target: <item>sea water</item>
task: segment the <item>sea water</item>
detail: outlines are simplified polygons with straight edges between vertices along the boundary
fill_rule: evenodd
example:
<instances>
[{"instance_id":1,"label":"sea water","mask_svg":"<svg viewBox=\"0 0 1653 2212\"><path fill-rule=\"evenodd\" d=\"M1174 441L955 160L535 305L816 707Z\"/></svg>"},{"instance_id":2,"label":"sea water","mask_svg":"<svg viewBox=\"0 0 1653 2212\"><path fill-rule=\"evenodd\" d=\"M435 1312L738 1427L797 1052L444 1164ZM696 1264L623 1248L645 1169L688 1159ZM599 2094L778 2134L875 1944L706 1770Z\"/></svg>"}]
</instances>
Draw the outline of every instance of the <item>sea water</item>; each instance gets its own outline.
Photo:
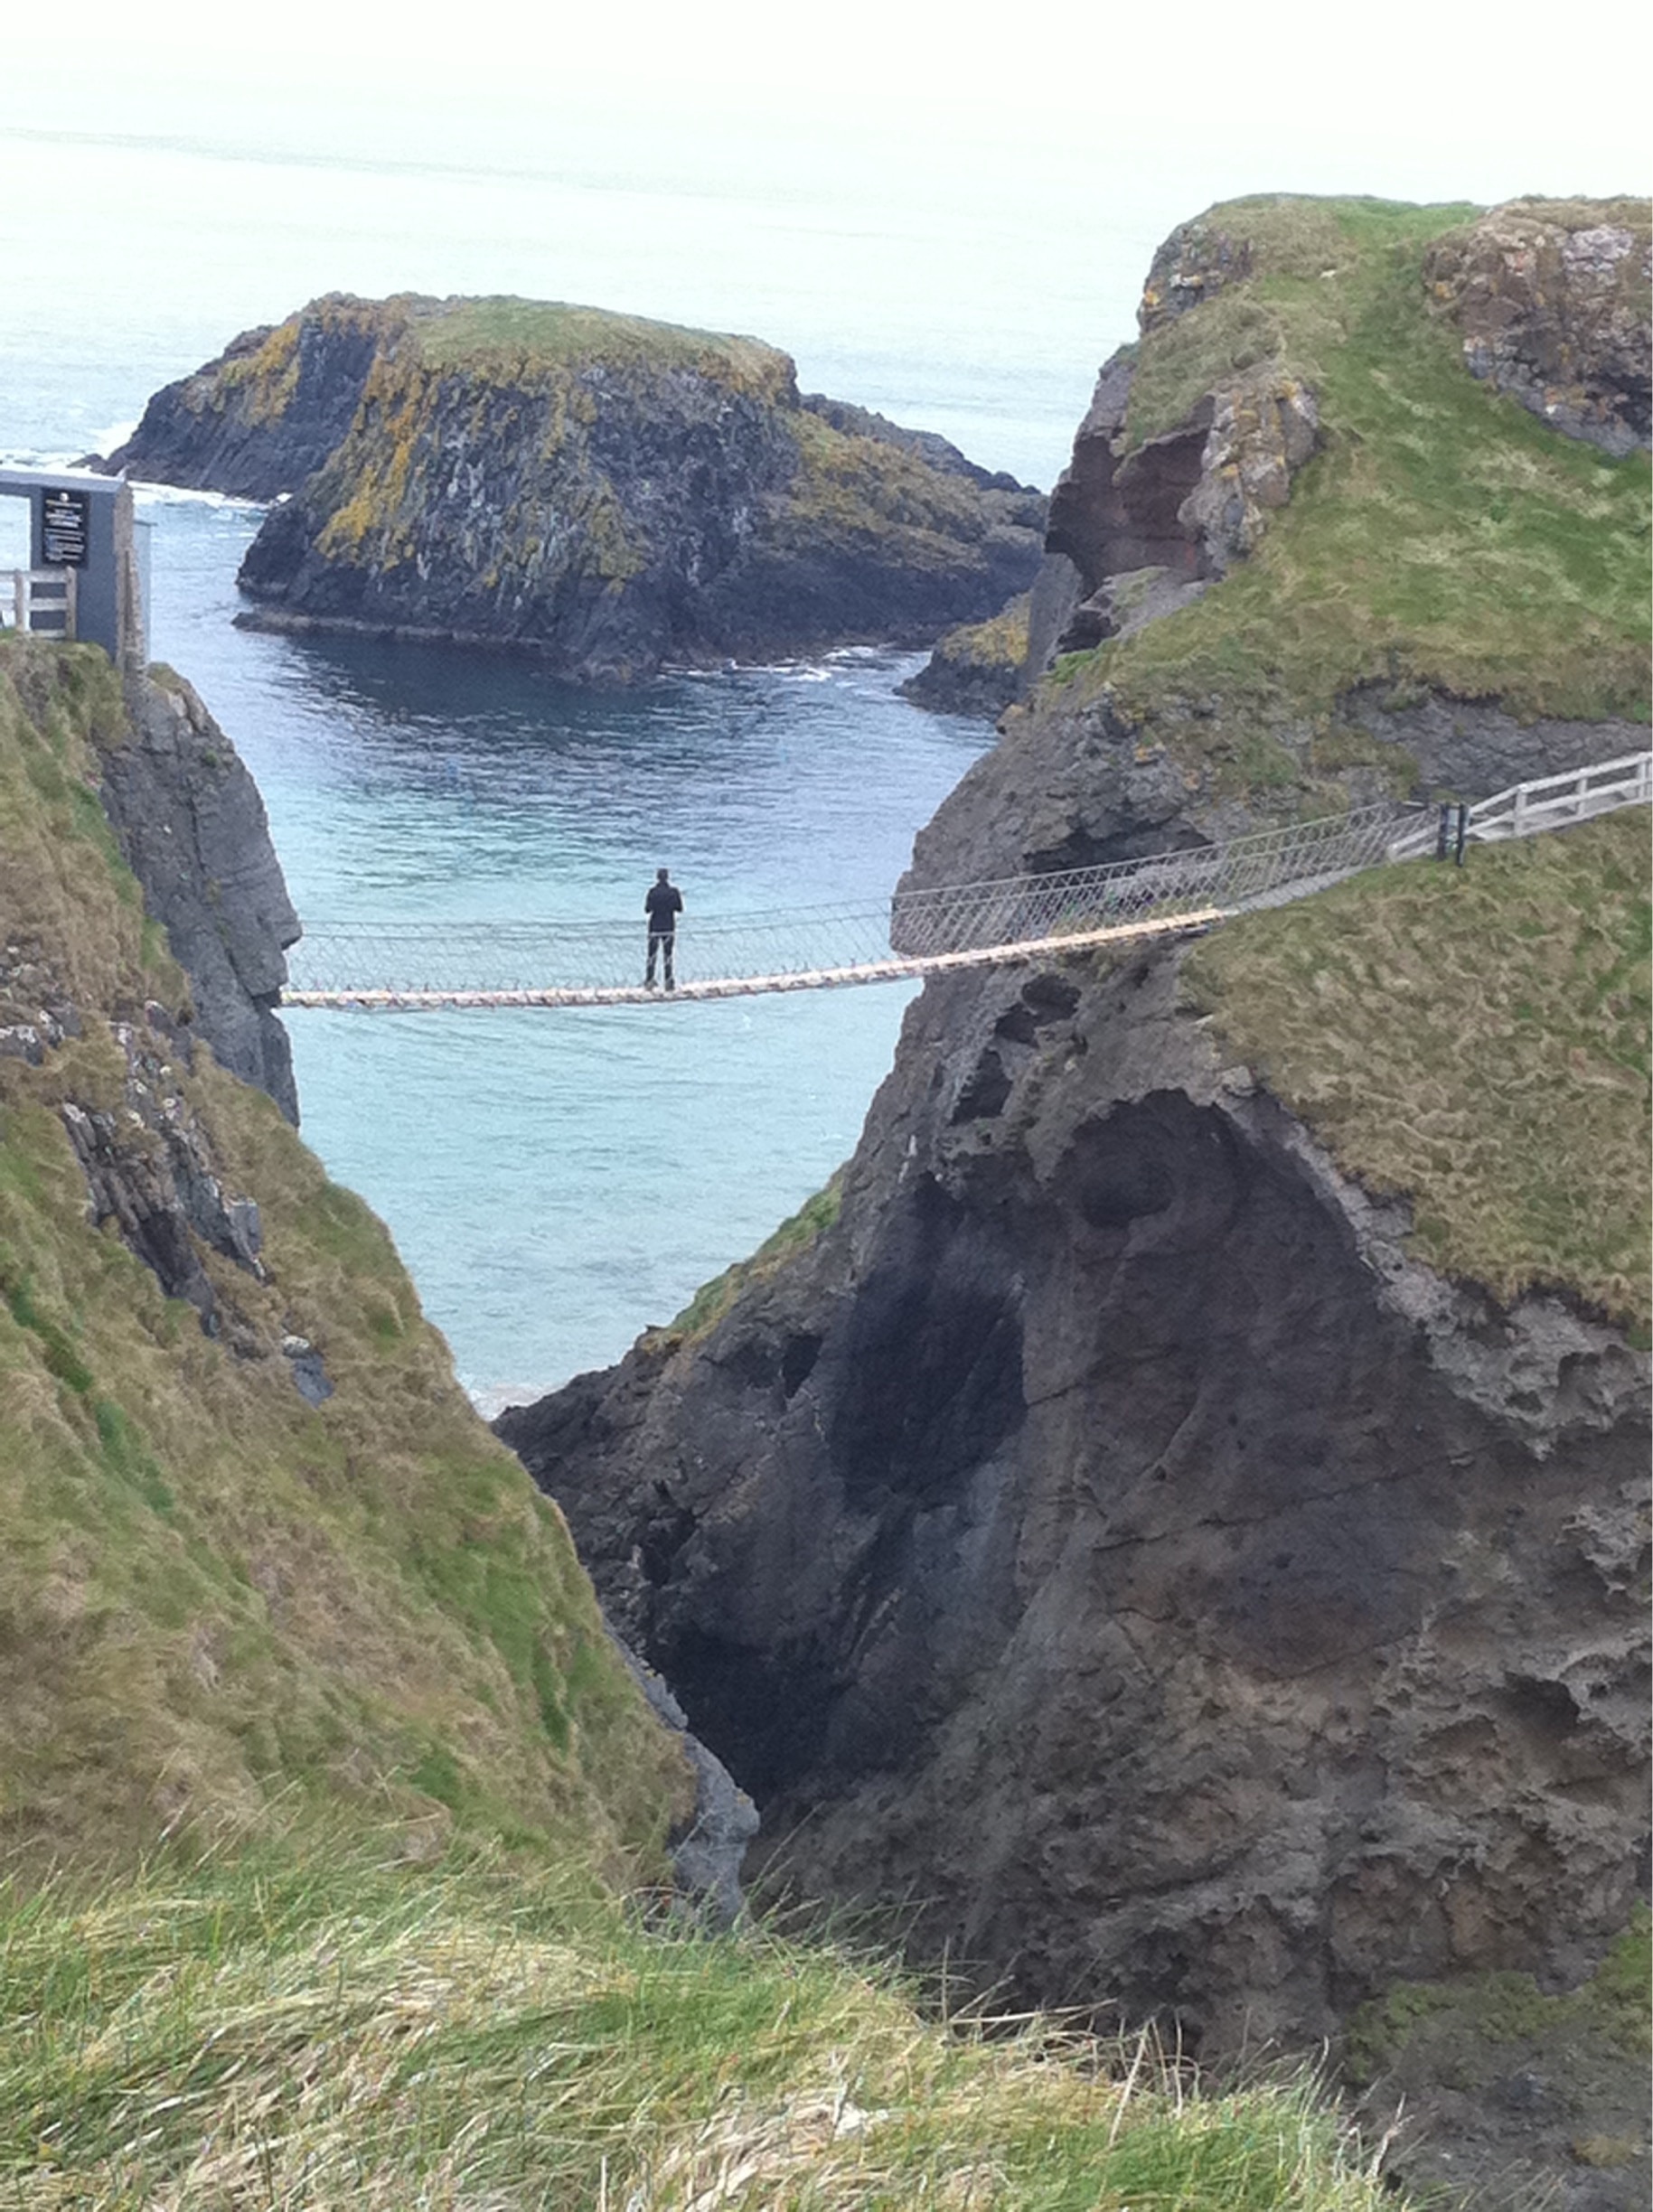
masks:
<instances>
[{"instance_id":1,"label":"sea water","mask_svg":"<svg viewBox=\"0 0 1653 2212\"><path fill-rule=\"evenodd\" d=\"M247 25L221 14L194 37L160 14L127 19L118 62L87 54L88 24L13 25L0 74L0 458L37 463L113 445L155 388L324 291L520 294L760 335L795 355L801 384L947 435L981 463L1049 487L1105 355L1126 338L1153 247L1202 205L1263 186L1492 202L1520 191L1621 190L1638 74L1570 117L1516 46L1492 99L1486 39L1466 13L1457 48L1431 23L1436 89L1462 127L1441 134L1412 97L1415 54L1404 38L1361 52L1367 98L1350 106L1339 50L1226 41L1222 67L1168 68L1158 23L1070 14L1024 39L995 22L973 43L956 18L938 45L918 18L775 24L731 48L713 16L655 14L679 43L657 57L633 12L615 23L607 80L583 71L575 26L549 17L537 63L493 26L461 27L422 86L343 16ZM502 657L259 637L233 629L235 568L258 516L226 501L145 494L155 526L153 651L192 677L259 778L296 907L314 920L639 912L654 867L672 867L694 915L886 895L923 820L990 737L985 725L926 716L895 696L906 662L880 652L585 693ZM617 1354L795 1208L851 1149L910 993L888 986L727 1004L553 1014L289 1017L309 1140L386 1217L466 1381L485 1402L544 1388ZM0 567L23 559L22 504L0 498Z\"/></svg>"},{"instance_id":2,"label":"sea water","mask_svg":"<svg viewBox=\"0 0 1653 2212\"><path fill-rule=\"evenodd\" d=\"M230 728L259 783L298 911L318 924L373 919L631 918L641 978L645 941L642 897L659 865L670 866L688 901L678 957L692 971L696 917L881 900L906 863L912 835L991 736L980 723L919 712L893 689L916 659L859 649L803 664L667 675L636 689L602 692L559 682L529 661L477 651L261 636L234 630L234 571L259 515L238 503L146 493L139 503L156 523L156 655L187 670ZM333 1171L381 1213L478 1401L493 1406L617 1357L642 1326L669 1321L701 1282L751 1250L846 1159L892 1047L910 987L880 986L728 1002L573 1010L395 1015L288 1012L305 1135Z\"/></svg>"},{"instance_id":3,"label":"sea water","mask_svg":"<svg viewBox=\"0 0 1653 2212\"><path fill-rule=\"evenodd\" d=\"M888 148L712 147L663 132L625 148L599 131L490 142L486 157L424 117L353 114L349 133L247 96L235 117L123 112L113 94L6 117L0 87L0 455L29 463L108 445L160 382L186 372L249 323L275 320L321 290L519 291L757 333L797 354L801 383L951 435L982 462L1047 485L1059 466L1102 351L1122 335L1159 211L1056 234L1031 220L1028 181L946 178ZM915 660L868 650L781 667L672 675L622 693L563 685L529 661L460 650L268 637L235 630L235 572L259 511L228 501L145 491L139 505L155 525L151 651L192 679L258 779L296 909L310 920L634 914L660 864L684 887L686 961L696 916L883 900L908 858L913 835L992 736L985 724L918 711L896 692ZM571 1012L288 1016L307 1140L387 1221L468 1387L489 1407L612 1360L792 1213L852 1150L869 1098L889 1064L910 987L883 986L738 1002ZM0 567L18 559L23 506L0 499ZM42 174L51 177L52 223L23 213Z\"/></svg>"}]
</instances>

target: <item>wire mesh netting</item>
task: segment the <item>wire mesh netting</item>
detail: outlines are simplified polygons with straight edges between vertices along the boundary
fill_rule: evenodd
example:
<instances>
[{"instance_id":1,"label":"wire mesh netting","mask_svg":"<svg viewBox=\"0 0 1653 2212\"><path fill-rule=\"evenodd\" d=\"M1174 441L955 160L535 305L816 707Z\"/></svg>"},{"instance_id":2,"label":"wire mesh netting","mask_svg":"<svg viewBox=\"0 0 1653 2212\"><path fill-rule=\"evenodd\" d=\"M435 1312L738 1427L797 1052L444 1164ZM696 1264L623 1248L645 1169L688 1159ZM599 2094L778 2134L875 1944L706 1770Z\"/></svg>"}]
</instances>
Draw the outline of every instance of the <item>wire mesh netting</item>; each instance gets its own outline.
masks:
<instances>
[{"instance_id":1,"label":"wire mesh netting","mask_svg":"<svg viewBox=\"0 0 1653 2212\"><path fill-rule=\"evenodd\" d=\"M898 894L887 904L790 909L784 914L685 919L672 947L677 984L721 980L781 988L784 979L853 979L855 970L900 972L906 963L987 952L1217 910L1227 913L1273 903L1381 862L1417 811L1384 805L1175 852L1077 869ZM413 921L311 923L291 956L290 999L635 991L645 986L646 926L640 919L612 923Z\"/></svg>"}]
</instances>

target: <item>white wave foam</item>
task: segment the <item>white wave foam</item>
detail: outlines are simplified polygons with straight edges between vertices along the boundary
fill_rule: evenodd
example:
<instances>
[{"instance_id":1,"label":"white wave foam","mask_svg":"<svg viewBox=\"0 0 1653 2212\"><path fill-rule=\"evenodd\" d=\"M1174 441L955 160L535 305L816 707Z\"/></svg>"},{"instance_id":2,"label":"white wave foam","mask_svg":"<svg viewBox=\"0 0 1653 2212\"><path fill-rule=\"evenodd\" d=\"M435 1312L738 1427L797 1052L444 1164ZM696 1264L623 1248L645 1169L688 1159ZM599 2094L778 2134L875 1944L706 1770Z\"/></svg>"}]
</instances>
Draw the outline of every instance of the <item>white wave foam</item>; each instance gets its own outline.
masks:
<instances>
[{"instance_id":1,"label":"white wave foam","mask_svg":"<svg viewBox=\"0 0 1653 2212\"><path fill-rule=\"evenodd\" d=\"M136 417L113 424L94 435L90 450L101 455L112 454L130 439L138 426Z\"/></svg>"},{"instance_id":2,"label":"white wave foam","mask_svg":"<svg viewBox=\"0 0 1653 2212\"><path fill-rule=\"evenodd\" d=\"M141 479L129 479L140 509L174 505L200 505L255 516L265 512L265 503L212 491L148 483Z\"/></svg>"},{"instance_id":3,"label":"white wave foam","mask_svg":"<svg viewBox=\"0 0 1653 2212\"><path fill-rule=\"evenodd\" d=\"M483 1420L491 1422L509 1407L531 1405L559 1386L555 1384L491 1384L482 1385L465 1382L464 1386L474 1410Z\"/></svg>"},{"instance_id":4,"label":"white wave foam","mask_svg":"<svg viewBox=\"0 0 1653 2212\"><path fill-rule=\"evenodd\" d=\"M832 670L822 663L794 660L774 662L728 661L716 668L667 663L662 666L662 674L680 680L719 682L733 677L769 676L794 682L821 683L831 680Z\"/></svg>"},{"instance_id":5,"label":"white wave foam","mask_svg":"<svg viewBox=\"0 0 1653 2212\"><path fill-rule=\"evenodd\" d=\"M86 458L87 449L83 447L73 452L46 451L37 448L0 449L0 466L55 474L98 473L81 469L80 464Z\"/></svg>"}]
</instances>

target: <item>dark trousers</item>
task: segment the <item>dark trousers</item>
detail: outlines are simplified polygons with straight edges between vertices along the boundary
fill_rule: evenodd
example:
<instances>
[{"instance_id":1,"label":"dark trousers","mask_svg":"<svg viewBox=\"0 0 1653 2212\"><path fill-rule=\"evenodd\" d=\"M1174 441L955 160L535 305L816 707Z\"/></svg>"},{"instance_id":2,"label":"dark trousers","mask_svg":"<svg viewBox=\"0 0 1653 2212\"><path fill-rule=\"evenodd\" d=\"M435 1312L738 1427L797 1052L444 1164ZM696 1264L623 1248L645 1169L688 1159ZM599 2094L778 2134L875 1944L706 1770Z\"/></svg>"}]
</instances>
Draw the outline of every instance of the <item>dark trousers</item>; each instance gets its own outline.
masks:
<instances>
[{"instance_id":1,"label":"dark trousers","mask_svg":"<svg viewBox=\"0 0 1653 2212\"><path fill-rule=\"evenodd\" d=\"M645 986L653 985L655 979L657 956L662 958L664 988L671 989L674 988L674 930L651 931L648 935Z\"/></svg>"}]
</instances>

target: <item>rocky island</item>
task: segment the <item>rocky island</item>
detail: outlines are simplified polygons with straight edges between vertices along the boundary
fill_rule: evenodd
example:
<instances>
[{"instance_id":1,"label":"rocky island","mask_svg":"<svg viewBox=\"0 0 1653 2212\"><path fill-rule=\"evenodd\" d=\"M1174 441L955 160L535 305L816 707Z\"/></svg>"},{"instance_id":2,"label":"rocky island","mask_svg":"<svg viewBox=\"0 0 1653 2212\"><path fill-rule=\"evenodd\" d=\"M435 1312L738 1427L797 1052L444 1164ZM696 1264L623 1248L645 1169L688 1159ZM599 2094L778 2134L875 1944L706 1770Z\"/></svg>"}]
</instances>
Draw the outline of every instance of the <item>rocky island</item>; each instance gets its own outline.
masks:
<instances>
[{"instance_id":1,"label":"rocky island","mask_svg":"<svg viewBox=\"0 0 1653 2212\"><path fill-rule=\"evenodd\" d=\"M275 501L239 575L254 625L456 640L529 650L579 681L635 680L662 666L812 651L857 640L925 645L950 624L986 615L1030 582L1040 558L1046 503L1038 492L974 465L939 436L903 429L866 410L799 392L792 360L767 344L580 308L520 300L329 297L234 342L221 357L154 397L133 439L106 464L147 479Z\"/></svg>"},{"instance_id":2,"label":"rocky island","mask_svg":"<svg viewBox=\"0 0 1653 2212\"><path fill-rule=\"evenodd\" d=\"M1188 946L932 982L915 1007L852 1161L785 1247L596 1374L497 1424L568 1517L604 1600L761 1803L765 1851L787 1884L866 1907L897 1899L913 1947L1028 1997L1160 2019L1207 2054L1333 2038L1349 2074L1423 2114L1395 2163L1501 2207L1541 2181L1573 2212L1639 2204L1647 2187L1645 1943L1648 1389L1647 828L1640 811L1544 839L1363 876ZM1030 615L1029 695L916 844L913 884L955 882L1125 858L1398 795L1480 797L1514 781L1647 748L1648 210L1635 203L1448 210L1262 199L1215 209L1167 241L1144 290L1139 341L1108 363L1058 487Z\"/></svg>"}]
</instances>

